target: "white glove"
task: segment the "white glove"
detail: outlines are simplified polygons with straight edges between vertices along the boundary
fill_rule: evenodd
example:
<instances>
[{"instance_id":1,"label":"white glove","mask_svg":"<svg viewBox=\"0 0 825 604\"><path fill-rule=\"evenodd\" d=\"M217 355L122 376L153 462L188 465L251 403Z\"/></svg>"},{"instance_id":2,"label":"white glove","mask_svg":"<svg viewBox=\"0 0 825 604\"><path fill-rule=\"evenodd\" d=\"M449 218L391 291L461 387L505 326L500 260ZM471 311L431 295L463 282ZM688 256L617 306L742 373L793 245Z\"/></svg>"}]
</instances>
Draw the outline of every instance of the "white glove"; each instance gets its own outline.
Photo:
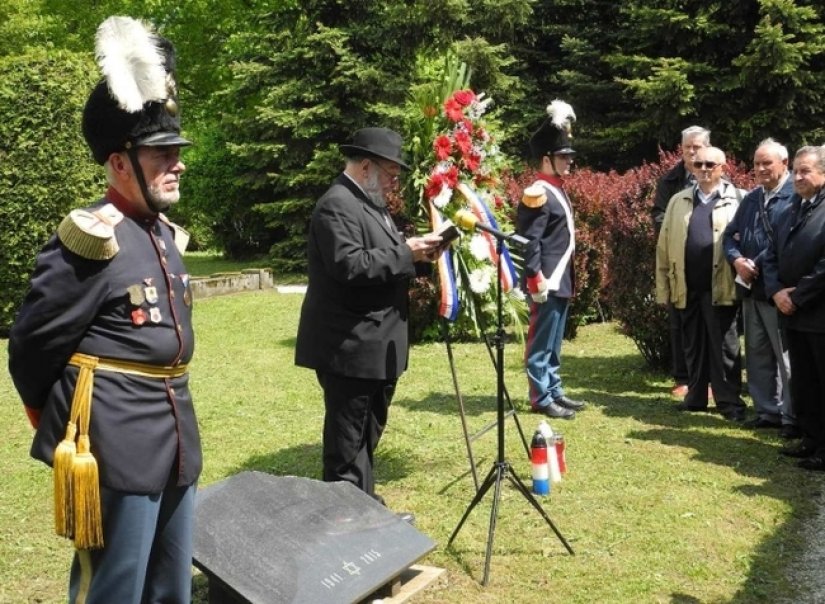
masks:
<instances>
[{"instance_id":1,"label":"white glove","mask_svg":"<svg viewBox=\"0 0 825 604\"><path fill-rule=\"evenodd\" d=\"M533 301L539 304L546 302L548 298L548 289L540 292L530 294Z\"/></svg>"}]
</instances>

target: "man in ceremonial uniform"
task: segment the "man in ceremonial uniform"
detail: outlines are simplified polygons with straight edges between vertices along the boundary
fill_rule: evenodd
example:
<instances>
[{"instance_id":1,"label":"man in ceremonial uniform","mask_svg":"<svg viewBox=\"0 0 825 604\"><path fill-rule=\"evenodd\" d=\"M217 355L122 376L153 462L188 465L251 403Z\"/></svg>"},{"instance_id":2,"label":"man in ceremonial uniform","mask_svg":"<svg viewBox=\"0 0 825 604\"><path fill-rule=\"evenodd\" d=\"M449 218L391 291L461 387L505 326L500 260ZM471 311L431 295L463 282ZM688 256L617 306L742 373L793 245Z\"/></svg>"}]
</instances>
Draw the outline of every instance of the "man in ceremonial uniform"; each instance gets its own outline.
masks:
<instances>
[{"instance_id":1,"label":"man in ceremonial uniform","mask_svg":"<svg viewBox=\"0 0 825 604\"><path fill-rule=\"evenodd\" d=\"M441 237L433 235L405 239L397 230L386 207L386 196L396 185L402 168L408 168L401 158L402 138L395 132L385 128L365 128L355 132L350 142L339 147L346 158L345 168L315 205L308 233L308 288L302 308L296 343L295 363L313 369L323 390L326 415L323 430L323 477L325 481L347 481L383 503L383 499L376 493L373 468L374 452L385 428L397 381L408 365L408 284L417 272L416 264L434 261L440 252Z\"/></svg>"},{"instance_id":2,"label":"man in ceremonial uniform","mask_svg":"<svg viewBox=\"0 0 825 604\"><path fill-rule=\"evenodd\" d=\"M525 272L524 286L529 295L529 324L525 352L525 363L532 411L556 418L572 419L583 404L566 396L562 384L560 373L561 362L560 355L570 301L574 291L574 274L573 257L575 246L575 232L572 206L563 188L563 177L569 174L575 151L570 145L570 129L575 117L572 107L563 101L555 100L547 108L548 118L529 140L532 159L538 164L537 181L525 190L517 211L516 232L530 240L524 255Z\"/></svg>"},{"instance_id":3,"label":"man in ceremonial uniform","mask_svg":"<svg viewBox=\"0 0 825 604\"><path fill-rule=\"evenodd\" d=\"M76 549L70 577L69 594L71 603L191 603L191 566L195 487L202 465L199 433L188 383L187 366L194 348L189 279L181 257L189 236L161 214L179 198L178 183L184 168L179 147L191 144L181 137L171 45L135 19L113 16L98 28L96 54L106 77L92 91L83 113L83 134L97 163L104 165L109 185L104 198L89 208L72 210L38 256L28 292L9 335L9 369L36 432L30 454L53 467L55 483L55 520L58 533L73 539Z\"/></svg>"}]
</instances>

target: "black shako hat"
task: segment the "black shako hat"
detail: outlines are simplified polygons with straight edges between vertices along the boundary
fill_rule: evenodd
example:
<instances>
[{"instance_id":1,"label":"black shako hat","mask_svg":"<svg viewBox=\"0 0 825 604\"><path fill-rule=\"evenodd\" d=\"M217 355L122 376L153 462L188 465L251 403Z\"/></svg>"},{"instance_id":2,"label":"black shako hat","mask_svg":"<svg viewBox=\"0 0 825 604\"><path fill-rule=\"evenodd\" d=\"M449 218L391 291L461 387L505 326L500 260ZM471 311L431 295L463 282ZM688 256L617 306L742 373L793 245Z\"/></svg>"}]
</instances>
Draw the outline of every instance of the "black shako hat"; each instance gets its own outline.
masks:
<instances>
[{"instance_id":1,"label":"black shako hat","mask_svg":"<svg viewBox=\"0 0 825 604\"><path fill-rule=\"evenodd\" d=\"M181 127L175 75L175 51L170 41L155 34L141 22L127 17L110 17L98 27L95 46L97 61L105 77L94 88L83 110L82 123L83 134L96 162L103 165L112 153L143 146L191 145L190 141L180 136Z\"/></svg>"},{"instance_id":2,"label":"black shako hat","mask_svg":"<svg viewBox=\"0 0 825 604\"><path fill-rule=\"evenodd\" d=\"M385 159L397 164L406 170L410 167L402 160L402 137L394 131L386 128L376 127L358 129L352 136L349 142L339 146L340 151L347 157L355 157L364 156Z\"/></svg>"},{"instance_id":3,"label":"black shako hat","mask_svg":"<svg viewBox=\"0 0 825 604\"><path fill-rule=\"evenodd\" d=\"M530 138L529 143L531 155L535 159L556 154L564 155L577 153L571 146L572 135L571 130L571 123L577 118L571 106L563 101L555 100L547 108L548 117L540 127Z\"/></svg>"}]
</instances>

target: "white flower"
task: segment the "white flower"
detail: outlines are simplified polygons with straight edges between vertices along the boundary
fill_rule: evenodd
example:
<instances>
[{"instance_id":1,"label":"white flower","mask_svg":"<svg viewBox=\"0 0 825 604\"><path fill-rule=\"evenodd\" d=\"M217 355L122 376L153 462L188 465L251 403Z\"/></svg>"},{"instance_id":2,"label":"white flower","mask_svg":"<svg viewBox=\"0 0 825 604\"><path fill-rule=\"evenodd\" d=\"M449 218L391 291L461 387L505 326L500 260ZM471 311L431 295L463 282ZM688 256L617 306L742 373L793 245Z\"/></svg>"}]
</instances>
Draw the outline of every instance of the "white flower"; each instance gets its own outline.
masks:
<instances>
[{"instance_id":1,"label":"white flower","mask_svg":"<svg viewBox=\"0 0 825 604\"><path fill-rule=\"evenodd\" d=\"M435 172L441 174L447 173L453 165L453 162L450 160L445 160L438 163L435 167Z\"/></svg>"},{"instance_id":2,"label":"white flower","mask_svg":"<svg viewBox=\"0 0 825 604\"><path fill-rule=\"evenodd\" d=\"M485 93L480 93L468 108L468 114L473 119L478 119L485 113L490 103L492 103L492 98L484 98Z\"/></svg>"},{"instance_id":3,"label":"white flower","mask_svg":"<svg viewBox=\"0 0 825 604\"><path fill-rule=\"evenodd\" d=\"M446 184L442 184L442 188L438 194L433 200L433 204L440 209L444 207L449 203L451 199L453 194L453 190Z\"/></svg>"},{"instance_id":4,"label":"white flower","mask_svg":"<svg viewBox=\"0 0 825 604\"><path fill-rule=\"evenodd\" d=\"M481 261L485 261L490 259L488 239L479 233L475 233L471 239L469 244L470 252L475 259Z\"/></svg>"},{"instance_id":5,"label":"white flower","mask_svg":"<svg viewBox=\"0 0 825 604\"><path fill-rule=\"evenodd\" d=\"M526 298L525 294L520 287L515 287L509 291L509 295L513 298L520 301L524 301Z\"/></svg>"},{"instance_id":6,"label":"white flower","mask_svg":"<svg viewBox=\"0 0 825 604\"><path fill-rule=\"evenodd\" d=\"M469 276L469 284L472 291L477 294L482 294L488 291L490 287L492 279L491 278L491 270L488 268L481 268L472 270Z\"/></svg>"}]
</instances>

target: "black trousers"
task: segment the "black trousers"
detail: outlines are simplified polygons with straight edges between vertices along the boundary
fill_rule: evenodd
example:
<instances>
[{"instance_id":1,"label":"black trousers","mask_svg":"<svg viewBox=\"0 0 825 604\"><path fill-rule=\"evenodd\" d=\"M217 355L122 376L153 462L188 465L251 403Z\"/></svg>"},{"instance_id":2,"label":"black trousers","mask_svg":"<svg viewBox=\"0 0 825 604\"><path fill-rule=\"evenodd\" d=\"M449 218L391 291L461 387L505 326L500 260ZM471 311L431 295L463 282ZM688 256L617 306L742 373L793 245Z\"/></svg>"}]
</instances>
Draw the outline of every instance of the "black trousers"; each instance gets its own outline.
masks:
<instances>
[{"instance_id":1,"label":"black trousers","mask_svg":"<svg viewBox=\"0 0 825 604\"><path fill-rule=\"evenodd\" d=\"M688 383L689 390L684 401L685 406L697 409L708 408L707 386L711 385L717 409L723 414L744 412L745 404L741 397L742 382L741 367L741 354L737 326L738 305L726 306L713 306L711 292L689 292L685 309L679 310L682 325L689 378Z\"/></svg>"},{"instance_id":2,"label":"black trousers","mask_svg":"<svg viewBox=\"0 0 825 604\"><path fill-rule=\"evenodd\" d=\"M668 304L668 314L669 322L672 365L671 374L676 384L687 384L689 378L682 330L683 329L679 314L679 310L674 308L672 304Z\"/></svg>"},{"instance_id":3,"label":"black trousers","mask_svg":"<svg viewBox=\"0 0 825 604\"><path fill-rule=\"evenodd\" d=\"M805 440L817 448L817 454L825 455L825 333L818 333L786 329L791 371L790 386L794 410L797 415L797 421Z\"/></svg>"},{"instance_id":4,"label":"black trousers","mask_svg":"<svg viewBox=\"0 0 825 604\"><path fill-rule=\"evenodd\" d=\"M376 380L352 378L317 371L317 378L324 392L325 414L323 433L323 481L349 481L377 500L382 501L375 493L373 466L374 453L387 423L388 409L395 391L397 380Z\"/></svg>"}]
</instances>

